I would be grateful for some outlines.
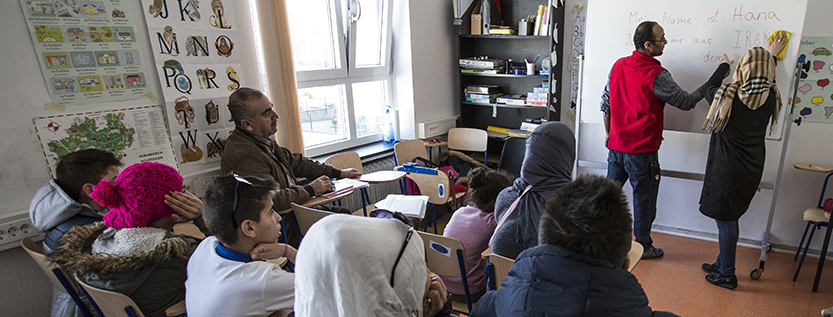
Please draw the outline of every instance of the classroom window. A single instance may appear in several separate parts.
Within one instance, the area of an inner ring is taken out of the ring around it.
[[[287,11],[295,71],[298,87],[299,109],[305,149],[307,156],[320,155],[380,140],[384,106],[391,104],[391,33],[389,24],[392,12],[390,0],[286,0]]]

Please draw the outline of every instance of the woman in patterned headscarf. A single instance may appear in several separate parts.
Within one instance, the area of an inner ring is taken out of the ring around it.
[[[738,219],[746,212],[761,180],[766,152],[764,141],[768,124],[776,125],[781,106],[781,95],[775,83],[775,55],[786,46],[786,38],[779,34],[766,49],[759,47],[750,49],[739,61],[731,83],[720,85],[720,76],[727,77],[732,63],[725,54],[719,67],[707,84],[705,97],[711,105],[703,130],[711,133],[708,158],[700,201],[700,212],[716,221],[719,235],[719,254],[715,263],[704,263],[701,268],[708,273],[706,280],[714,285],[730,289],[737,288],[737,279],[735,275],[735,256],[739,232]]]

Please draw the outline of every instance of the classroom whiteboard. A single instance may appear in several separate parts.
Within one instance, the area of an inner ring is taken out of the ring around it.
[[[718,65],[723,53],[736,62],[749,49],[756,46],[767,47],[768,38],[774,31],[785,30],[792,33],[785,60],[779,61],[776,71],[776,80],[786,106],[804,22],[807,0],[705,0],[701,1],[663,0],[588,0],[586,44],[586,57],[583,86],[581,123],[603,123],[600,109],[601,97],[612,66],[618,58],[631,55],[633,51],[633,32],[641,21],[657,21],[664,28],[668,42],[662,55],[657,58],[682,88],[690,92],[704,83]],[[664,123],[665,129],[700,133],[709,108],[705,101],[701,101],[691,111],[683,111],[671,106],[666,106]],[[780,138],[784,115],[788,107],[784,106],[782,111],[777,129],[769,138]]]

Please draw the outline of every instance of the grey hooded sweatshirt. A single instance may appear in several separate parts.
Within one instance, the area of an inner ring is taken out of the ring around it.
[[[68,196],[63,190],[54,180],[49,180],[51,181],[40,188],[31,202],[29,208],[29,212],[30,218],[36,229],[45,234],[44,241],[44,252],[49,253],[59,246],[59,240],[63,234],[73,227],[86,225],[94,222],[101,221],[104,213],[99,213],[86,204],[77,202]]]

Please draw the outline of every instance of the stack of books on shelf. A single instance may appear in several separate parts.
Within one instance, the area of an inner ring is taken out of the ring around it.
[[[533,91],[528,93],[526,100],[526,105],[534,106],[538,106],[547,107],[547,93],[549,88],[548,86],[548,82],[544,81],[541,86],[533,87]]]
[[[492,25],[489,31],[490,36],[491,35],[515,35],[518,33],[516,29],[511,28],[508,26],[500,26]]]
[[[498,97],[496,101],[500,104],[514,105],[518,105],[521,106],[525,105],[526,99],[526,97],[522,95],[514,95],[510,96],[506,96]]]
[[[501,74],[505,73],[505,61],[498,59],[492,59],[477,57],[472,57],[470,58],[459,59],[459,64],[462,73],[489,74]]]
[[[496,103],[497,99],[503,95],[502,91],[500,87],[495,85],[468,85],[465,90],[465,100],[469,102],[485,104],[489,104]]]

